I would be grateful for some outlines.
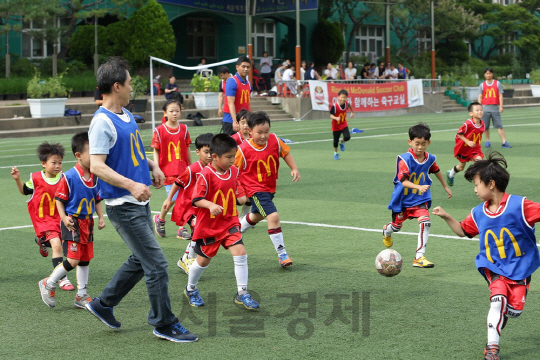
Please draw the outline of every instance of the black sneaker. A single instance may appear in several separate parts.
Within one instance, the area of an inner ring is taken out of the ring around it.
[[[117,329],[120,328],[121,324],[120,322],[116,320],[113,314],[113,307],[108,307],[101,305],[99,297],[95,297],[92,301],[86,304],[85,307],[91,313],[102,322],[109,327],[113,329]]]
[[[190,332],[181,325],[179,321],[166,326],[157,328],[157,326],[153,331],[154,335],[160,338],[174,342],[194,342],[198,340],[198,336]]]

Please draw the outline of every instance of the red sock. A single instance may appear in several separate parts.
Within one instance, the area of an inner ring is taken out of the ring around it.
[[[256,223],[254,223],[254,222],[250,220],[250,214],[249,212],[246,216],[246,220],[248,223],[249,224],[253,226],[254,225],[256,225]]]

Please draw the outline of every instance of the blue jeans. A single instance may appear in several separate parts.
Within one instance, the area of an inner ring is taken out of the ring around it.
[[[156,328],[171,324],[177,320],[171,309],[170,299],[168,289],[169,285],[168,262],[162,249],[155,238],[150,208],[148,204],[143,206],[129,203],[116,206],[105,206],[110,221],[132,253],[127,260],[117,271],[100,295],[100,299],[106,304],[115,307],[145,275],[146,284],[151,307],[148,318],[148,323]]]

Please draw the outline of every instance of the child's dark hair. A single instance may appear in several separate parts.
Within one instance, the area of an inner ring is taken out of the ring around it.
[[[416,138],[428,140],[430,140],[431,135],[429,126],[425,123],[421,122],[416,125],[412,126],[409,130],[409,138],[410,140],[414,140]]]
[[[486,67],[484,70],[484,75],[486,72],[490,72],[494,74],[493,68],[491,67]]]
[[[493,151],[488,154],[487,159],[475,161],[466,171],[464,175],[465,179],[471,182],[473,181],[475,176],[478,175],[481,181],[487,186],[493,180],[497,189],[504,193],[509,183],[510,175],[506,169],[507,167],[507,163],[503,156],[499,152]]]
[[[251,129],[258,125],[262,125],[266,123],[270,124],[270,119],[266,112],[262,111],[258,111],[256,112],[252,112],[248,117],[248,127]]]
[[[478,105],[482,107],[482,105],[477,101],[473,101],[475,102],[471,102],[468,106],[468,112],[472,112],[473,111],[473,107]]]
[[[85,132],[81,132],[74,135],[71,140],[71,146],[73,154],[77,153],[82,153],[85,145],[89,143],[89,138],[88,133],[86,130]]]
[[[41,162],[46,162],[50,156],[57,155],[63,158],[65,153],[64,147],[59,143],[51,143],[45,142],[41,144],[40,144],[37,149],[37,153],[38,157]]]
[[[218,69],[218,74],[230,73],[229,69],[225,66],[220,66]]]
[[[247,119],[251,113],[251,112],[245,109],[241,109],[236,115],[236,121],[239,122],[242,118],[246,118]]]
[[[226,134],[216,134],[212,139],[210,146],[210,151],[212,155],[215,154],[220,157],[224,154],[232,150],[237,148],[236,141],[230,136]]]
[[[167,111],[168,106],[174,103],[175,105],[176,103],[181,110],[182,105],[179,99],[177,98],[172,98],[168,100],[167,100],[163,106],[162,109],[164,112]]]
[[[240,65],[245,62],[249,63],[251,67],[252,63],[249,57],[244,55],[242,56],[240,56],[237,60],[236,65]]]
[[[212,133],[207,133],[198,135],[195,141],[195,146],[197,150],[199,150],[206,146],[210,147],[212,140],[214,136]]]
[[[338,92],[338,96],[343,94],[347,96],[348,98],[348,94],[347,90],[343,89]]]

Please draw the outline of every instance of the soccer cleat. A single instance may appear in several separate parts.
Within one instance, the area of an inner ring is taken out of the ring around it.
[[[84,295],[80,297],[77,295],[75,296],[74,305],[76,307],[81,309],[85,309],[86,304],[87,304],[92,301],[88,294],[84,294]]]
[[[512,148],[512,146],[507,142],[504,143],[500,146],[503,148]]]
[[[190,240],[192,239],[191,234],[187,229],[183,228],[179,228],[178,232],[177,233],[177,238],[180,239],[186,240]]]
[[[422,257],[413,261],[413,265],[414,267],[425,268],[433,268],[434,266],[434,264],[426,259],[425,256],[422,256]]]
[[[190,260],[192,260],[187,258],[187,254],[185,254],[178,260],[177,265],[177,266],[181,269],[188,275],[189,275],[189,268],[191,264],[193,261],[190,262]]]
[[[393,244],[393,241],[391,235],[390,236],[386,236],[384,232],[384,231],[388,225],[388,224],[383,227],[383,243],[386,247],[390,248]]]
[[[447,173],[447,182],[449,186],[453,186],[454,184],[454,178],[452,177],[450,177],[450,170],[448,170]]]
[[[279,259],[281,267],[284,267],[291,266],[293,263],[288,254],[286,253],[279,255]]]
[[[56,306],[55,295],[56,285],[48,285],[47,282],[48,277],[44,279],[43,279],[38,282],[39,290],[40,288],[41,297],[43,301],[46,305],[50,307],[54,307]]]
[[[174,323],[163,327],[156,328],[153,330],[153,334],[162,339],[167,340],[174,342],[194,342],[198,340],[198,336],[190,332],[186,329],[178,321]]]
[[[194,291],[188,291],[186,287],[184,291],[185,296],[187,297],[190,305],[195,307],[199,307],[204,306],[204,300],[200,297],[198,289],[192,290]]]
[[[251,310],[258,309],[259,307],[259,303],[253,299],[249,293],[244,294],[240,296],[237,292],[234,301],[236,304],[243,305],[246,309]]]
[[[340,142],[340,149],[343,153],[345,150],[345,145],[343,141],[341,144]]]
[[[38,237],[35,237],[35,241],[36,243],[39,247],[39,251],[41,255],[41,256],[46,257],[49,255],[48,249],[42,244]]]
[[[484,359],[487,360],[498,360],[500,359],[499,355],[499,351],[500,349],[498,345],[494,344],[490,345],[486,345],[486,346],[484,350]]]
[[[339,160],[339,154],[335,153],[334,156],[334,160]]]
[[[490,148],[491,146],[491,145],[490,141],[486,141],[485,146],[485,148]]]
[[[154,224],[155,230],[158,235],[162,237],[164,237],[166,236],[165,225],[165,221],[160,219],[159,214],[154,216]]]
[[[99,297],[96,297],[84,306],[93,315],[106,325],[112,329],[116,329],[120,328],[121,324],[114,316],[113,311],[113,307],[103,306],[100,301]]]
[[[67,291],[72,291],[75,289],[73,285],[71,283],[67,278],[63,278],[65,279],[59,281],[59,285],[62,290]]]

